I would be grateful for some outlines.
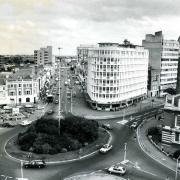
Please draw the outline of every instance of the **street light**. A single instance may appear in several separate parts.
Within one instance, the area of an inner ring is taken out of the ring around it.
[[[127,147],[127,143],[123,144],[125,145],[124,148],[124,163],[126,160],[126,153]]]
[[[61,81],[61,65],[60,54],[60,50],[63,49],[59,47],[58,49],[59,51],[59,64],[58,62],[59,66],[58,69],[59,67],[59,87],[58,85],[59,89],[59,115],[58,120],[59,134],[60,136],[60,131],[61,133],[60,128],[61,114],[61,94],[60,87],[61,83],[60,85]]]
[[[177,180],[178,170],[178,165],[180,157],[180,156],[177,158],[176,167],[175,180]]]

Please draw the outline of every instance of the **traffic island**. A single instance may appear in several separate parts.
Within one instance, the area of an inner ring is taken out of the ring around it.
[[[27,161],[32,160],[41,159],[46,161],[46,163],[62,163],[69,162],[86,158],[90,156],[99,152],[100,147],[108,142],[109,142],[110,136],[110,134],[106,131],[105,130],[100,128],[99,130],[99,134],[98,139],[94,141],[95,142],[89,144],[85,144],[84,147],[74,151],[70,151],[62,153],[54,154],[55,155],[45,154],[39,154],[33,153],[30,151],[24,151],[20,150],[20,148],[17,143],[17,135],[12,138],[8,140],[5,146],[5,150],[8,156],[13,159],[16,160],[21,161],[19,160]]]
[[[83,174],[67,178],[64,180],[125,180],[124,178],[117,176],[119,177],[115,176],[106,174],[99,172],[93,172],[89,174]]]

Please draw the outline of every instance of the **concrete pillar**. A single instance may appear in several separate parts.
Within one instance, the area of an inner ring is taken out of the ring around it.
[[[180,94],[180,59],[178,62],[178,67],[177,72],[178,70],[177,75],[177,83],[176,90],[176,94]]]

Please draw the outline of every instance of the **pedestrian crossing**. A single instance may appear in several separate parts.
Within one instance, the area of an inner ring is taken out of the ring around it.
[[[129,120],[122,120],[117,122],[119,124],[125,125],[128,121]]]

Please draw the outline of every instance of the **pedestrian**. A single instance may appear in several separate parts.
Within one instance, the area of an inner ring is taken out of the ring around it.
[[[157,115],[155,114],[154,116],[156,120]]]

